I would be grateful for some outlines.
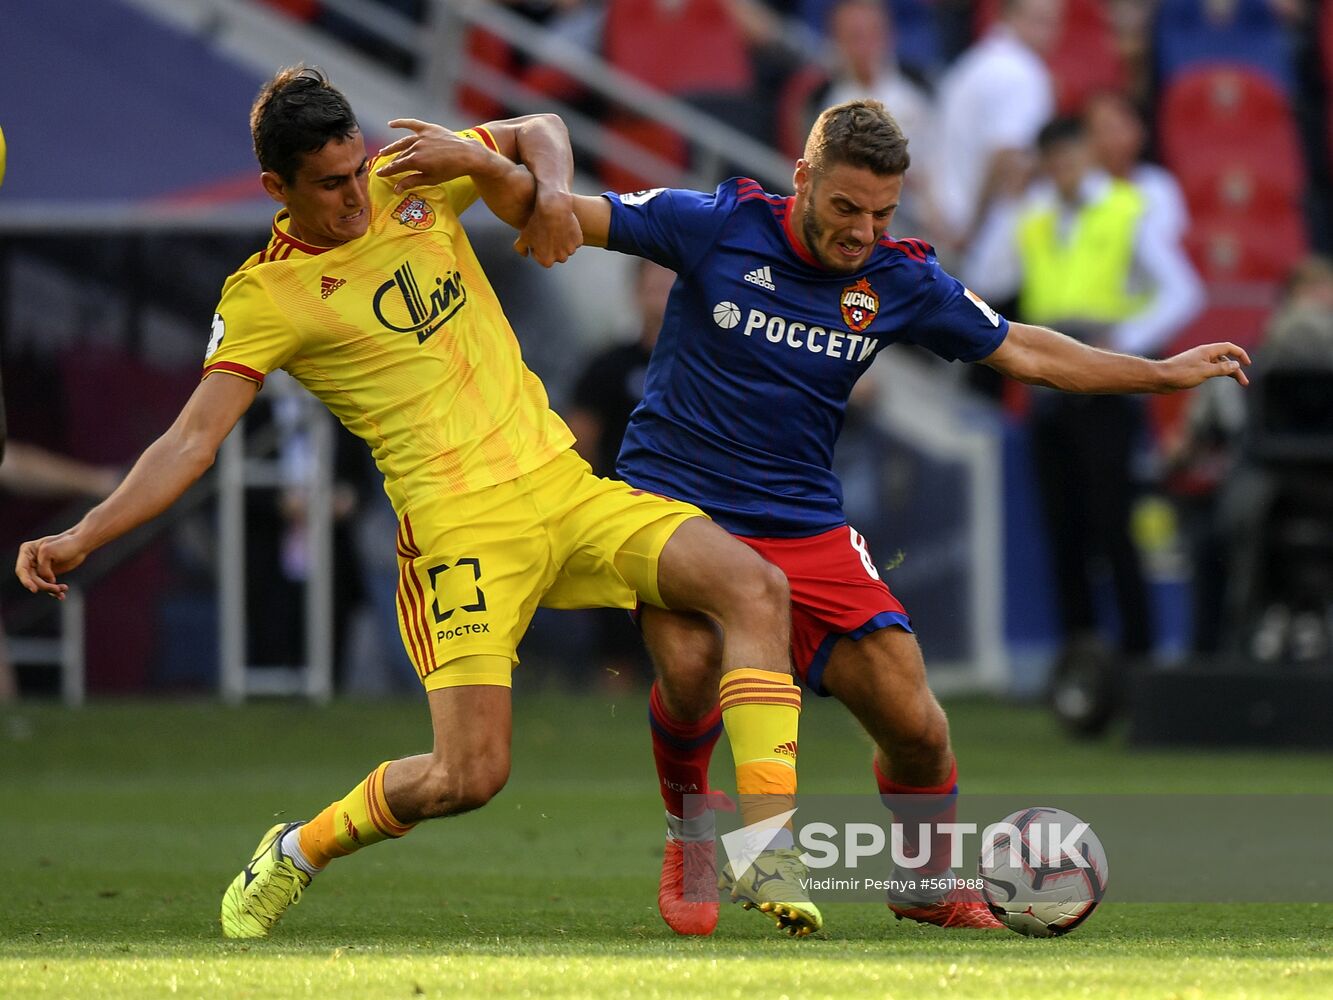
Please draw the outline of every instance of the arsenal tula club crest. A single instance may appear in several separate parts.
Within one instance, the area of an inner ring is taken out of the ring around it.
[[[431,228],[435,221],[435,213],[429,204],[420,197],[415,195],[408,195],[392,212],[393,217],[401,224],[415,230],[425,230]]]
[[[875,319],[879,306],[879,297],[870,285],[868,279],[862,278],[854,284],[846,287],[842,290],[840,301],[841,312],[844,322],[851,331],[858,333],[863,332]]]

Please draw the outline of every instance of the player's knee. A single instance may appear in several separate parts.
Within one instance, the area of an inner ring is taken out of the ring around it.
[[[765,622],[785,623],[789,616],[790,590],[787,578],[780,568],[758,556],[748,561],[730,577],[726,595],[733,614],[743,616],[761,628]]]
[[[692,723],[704,718],[718,703],[718,690],[721,673],[710,663],[702,664],[685,662],[669,666],[658,665],[658,690],[666,710],[671,717],[682,722]]]
[[[906,713],[900,726],[894,755],[898,757],[908,757],[923,764],[942,759],[951,753],[948,723],[945,714],[933,697],[927,691],[927,697],[915,712]]]
[[[425,814],[434,817],[454,815],[477,809],[489,802],[504,786],[509,776],[509,759],[507,754],[494,753],[477,755],[464,762],[441,762],[432,767],[427,778]]]

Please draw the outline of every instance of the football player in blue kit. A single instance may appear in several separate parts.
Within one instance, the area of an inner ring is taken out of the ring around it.
[[[906,138],[882,104],[864,99],[828,108],[814,124],[794,173],[794,196],[771,195],[752,179],[728,179],[712,193],[667,189],[573,199],[586,243],[650,259],[678,273],[647,375],[645,396],[630,421],[618,462],[617,474],[635,487],[695,504],[787,573],[792,598],[792,651],[797,672],[812,691],[842,700],[875,742],[872,768],[877,787],[904,826],[906,857],[928,851],[926,865],[901,881],[932,886],[888,899],[897,916],[948,927],[999,928],[979,893],[950,878],[948,838],[939,828],[954,818],[958,774],[945,715],[929,688],[910,618],[880,577],[863,538],[846,522],[832,460],[851,387],[886,346],[915,343],[946,359],[982,363],[1022,382],[1084,393],[1173,392],[1225,375],[1245,384],[1246,352],[1232,343],[1207,344],[1160,361],[1099,350],[1049,329],[1009,322],[942,269],[929,244],[888,236],[909,163]],[[709,756],[722,728],[717,703],[720,639],[714,625],[700,617],[644,606],[639,619],[651,655],[662,670],[650,696],[650,723],[668,827],[658,902],[663,918],[680,934],[708,934],[717,923],[716,895],[690,890],[716,877],[711,813],[686,810],[706,792]]]

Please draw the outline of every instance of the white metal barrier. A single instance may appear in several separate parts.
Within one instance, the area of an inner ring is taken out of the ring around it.
[[[48,666],[60,668],[61,676],[61,693],[63,702],[73,708],[82,705],[86,700],[85,641],[85,605],[82,591],[72,585],[60,605],[59,618],[59,635],[53,638],[33,638],[10,636],[5,639],[9,658],[14,665]]]
[[[218,519],[220,688],[223,700],[235,704],[253,695],[301,695],[319,703],[327,702],[333,694],[333,419],[319,402],[292,383],[292,399],[300,409],[297,427],[307,453],[300,481],[294,481],[280,458],[264,458],[247,455],[243,420],[238,423],[219,450]],[[247,650],[249,632],[246,609],[245,502],[248,488],[302,489],[305,500],[305,526],[308,561],[305,588],[305,664],[258,668],[248,663]],[[282,383],[274,376],[274,389]]]

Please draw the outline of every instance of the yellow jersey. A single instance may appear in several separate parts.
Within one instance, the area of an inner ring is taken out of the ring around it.
[[[364,236],[333,248],[318,248],[291,237],[285,209],[276,215],[270,244],[247,260],[224,284],[205,358],[204,377],[221,371],[258,382],[276,368],[285,369],[328,407],[348,429],[369,444],[398,516],[445,496],[472,493],[532,472],[572,446],[574,436],[550,407],[544,386],[523,362],[517,340],[457,218],[478,196],[470,177],[396,195],[393,180],[372,175],[368,185],[371,220]],[[494,139],[482,128],[458,133],[495,149]]]

